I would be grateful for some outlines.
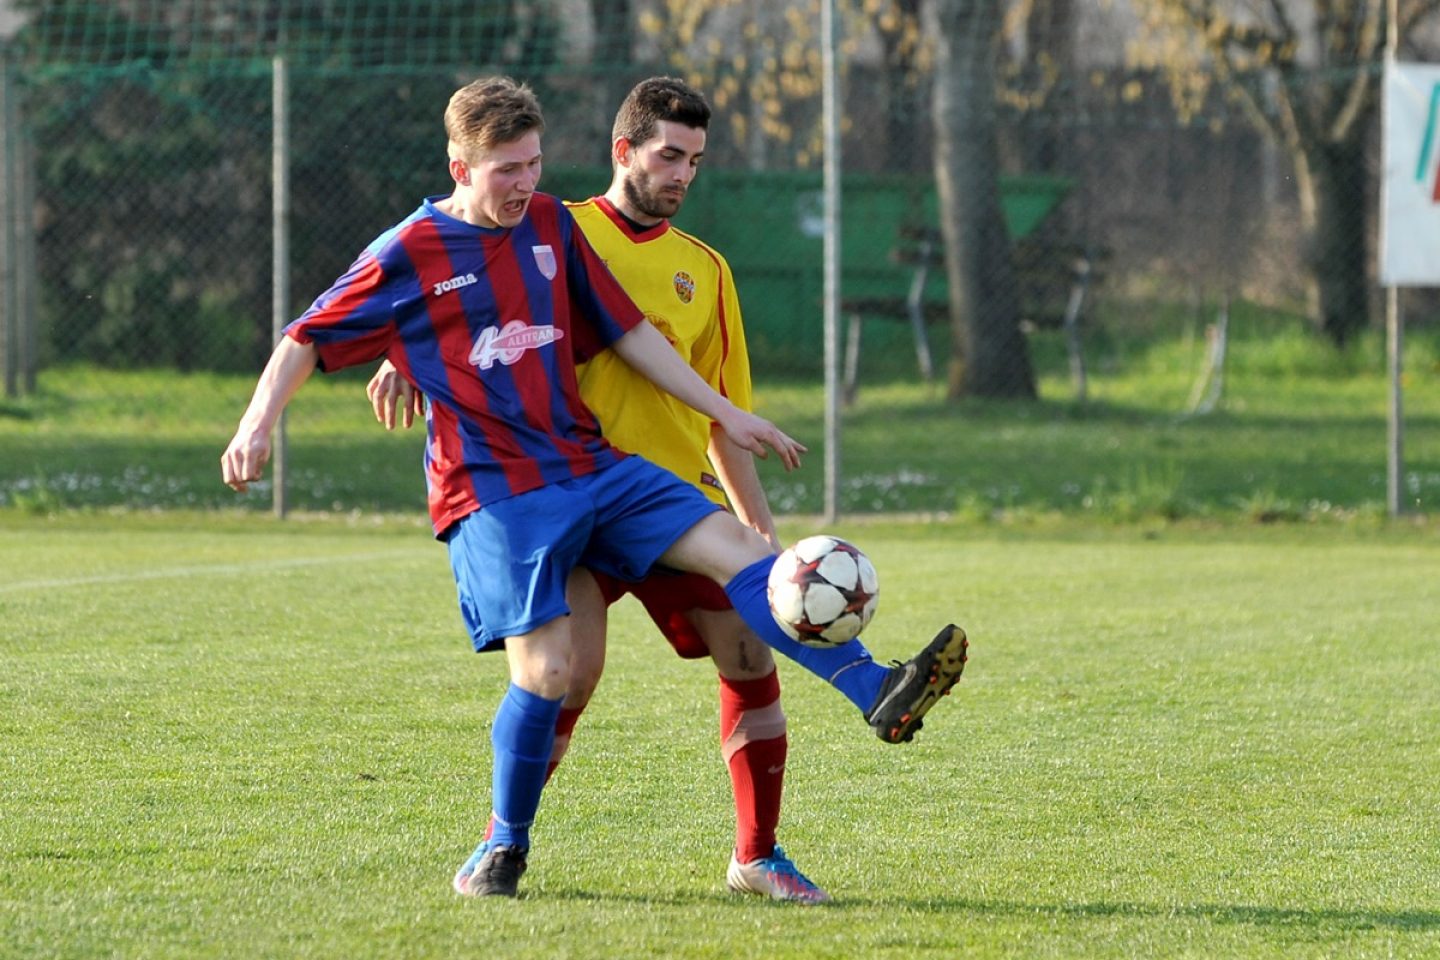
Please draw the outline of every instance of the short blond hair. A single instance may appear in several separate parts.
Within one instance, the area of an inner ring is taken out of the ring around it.
[[[538,98],[529,87],[508,77],[499,76],[478,79],[457,90],[450,99],[445,112],[444,122],[451,155],[468,160],[499,145],[513,142],[531,131],[544,133],[544,118]]]

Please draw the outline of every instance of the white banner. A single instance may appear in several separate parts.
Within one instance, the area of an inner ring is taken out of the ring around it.
[[[1384,79],[1384,139],[1380,252],[1380,278],[1384,286],[1440,286],[1440,65],[1393,63],[1386,64]]]

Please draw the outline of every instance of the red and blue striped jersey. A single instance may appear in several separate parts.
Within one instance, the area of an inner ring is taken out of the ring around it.
[[[301,343],[314,343],[322,370],[334,370],[387,358],[428,397],[425,464],[430,512],[436,535],[484,504],[599,470],[626,456],[603,439],[597,421],[579,397],[574,365],[597,354],[644,318],[585,239],[568,210],[552,196],[535,193],[525,218],[513,228],[479,228],[439,211],[433,197],[369,245],[348,269],[285,333]]]

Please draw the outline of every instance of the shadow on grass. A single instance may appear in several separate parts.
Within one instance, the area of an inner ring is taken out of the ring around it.
[[[1181,408],[1130,401],[1094,399],[1085,402],[1051,397],[1035,401],[992,400],[971,398],[950,402],[941,399],[907,396],[899,399],[883,398],[866,405],[863,401],[846,414],[849,420],[859,422],[871,419],[882,422],[903,414],[909,421],[964,422],[974,425],[1033,426],[1077,425],[1166,428],[1182,426],[1224,430],[1274,431],[1315,430],[1318,424],[1328,430],[1365,430],[1384,427],[1384,411],[1365,413],[1342,413],[1326,410],[1312,415],[1231,410],[1223,407],[1210,414],[1194,417]],[[1407,427],[1415,431],[1440,428],[1440,417],[1412,411],[1406,414]]]
[[[830,911],[857,909],[905,910],[918,913],[941,914],[964,914],[1002,918],[1093,919],[1199,919],[1215,923],[1256,926],[1331,929],[1354,931],[1385,929],[1416,932],[1440,930],[1440,911],[1426,910],[1303,909],[1249,905],[1201,904],[1182,906],[1123,902],[1050,905],[1009,901],[972,900],[963,898],[925,899],[841,897],[816,909]],[[655,906],[690,907],[705,904],[746,908],[798,909],[792,904],[722,893],[695,895],[621,895],[583,890],[549,888],[542,893],[532,894],[532,898],[593,904],[618,901]]]
[[[1181,906],[1123,902],[1050,905],[1005,901],[946,899],[920,901],[892,898],[863,900],[845,899],[839,906],[871,906],[889,909],[900,908],[933,913],[966,913],[1013,917],[1031,916],[1067,919],[1105,918],[1169,919],[1180,918],[1201,919],[1223,924],[1237,924],[1272,927],[1330,927],[1351,930],[1386,928],[1416,931],[1440,929],[1440,911],[1415,909],[1399,911],[1319,908],[1311,909],[1249,905],[1197,904]]]
[[[0,400],[0,420],[6,420],[20,422],[29,422],[37,419],[37,412],[32,408],[24,404]]]
[[[33,499],[42,496],[47,511],[117,507],[136,509],[173,508],[193,509],[244,508],[269,510],[271,468],[266,470],[266,480],[247,495],[235,494],[220,481],[219,459],[228,438],[95,436],[47,435],[34,437],[3,437],[0,444],[0,504],[6,491],[20,490]],[[373,437],[305,438],[290,443],[290,508],[299,511],[339,511],[422,512],[425,505],[421,434],[397,440],[377,428]]]

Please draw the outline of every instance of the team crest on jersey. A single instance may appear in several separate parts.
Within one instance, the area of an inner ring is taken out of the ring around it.
[[[539,348],[564,338],[564,331],[550,325],[530,326],[522,320],[516,319],[505,324],[503,328],[487,327],[478,337],[468,359],[470,363],[482,370],[489,370],[497,360],[503,365],[512,365],[518,361],[525,351]]]
[[[532,250],[538,269],[547,280],[554,279],[557,272],[557,261],[552,247],[547,244],[532,246]]]
[[[683,271],[677,271],[673,278],[674,290],[682,303],[689,304],[693,299],[695,288],[695,281],[689,274]]]

